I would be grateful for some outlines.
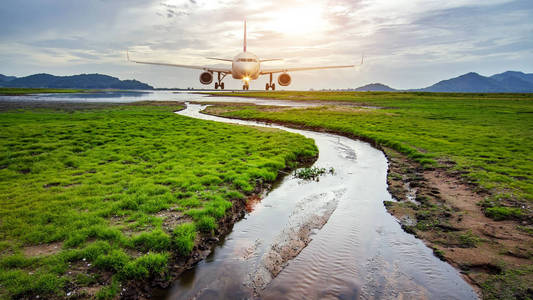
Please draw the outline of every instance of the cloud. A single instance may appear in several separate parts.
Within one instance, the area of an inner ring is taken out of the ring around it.
[[[155,86],[200,86],[196,71],[129,64],[124,61],[124,51],[128,48],[138,58],[193,64],[211,64],[205,57],[232,57],[242,48],[242,24],[245,17],[248,21],[248,50],[264,57],[285,57],[284,65],[305,65],[353,63],[359,61],[362,53],[366,54],[367,61],[360,71],[344,70],[321,72],[307,72],[294,74],[294,88],[330,88],[352,87],[370,82],[383,82],[399,88],[413,88],[428,85],[463,71],[475,71],[488,74],[511,69],[533,72],[533,22],[530,17],[533,13],[533,6],[527,1],[493,0],[337,0],[311,1],[295,0],[273,1],[229,0],[127,0],[105,1],[33,0],[18,1],[4,0],[0,12],[0,74],[26,75],[47,70],[53,73],[84,73],[91,70],[116,76],[133,74]],[[238,87],[240,82],[229,80],[227,85]]]

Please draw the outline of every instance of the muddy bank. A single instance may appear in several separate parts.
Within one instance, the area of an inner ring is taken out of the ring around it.
[[[533,292],[529,283],[533,279],[531,265],[533,239],[525,221],[495,221],[485,216],[479,203],[491,193],[465,180],[460,172],[452,171],[453,163],[444,161],[440,162],[444,167],[433,169],[426,169],[397,152],[382,147],[374,141],[347,133],[316,127],[311,127],[285,122],[275,122],[265,119],[251,119],[255,121],[281,125],[292,128],[332,133],[368,142],[385,153],[388,159],[389,166],[387,179],[389,191],[397,201],[386,201],[385,205],[388,212],[395,216],[406,232],[413,234],[434,250],[434,255],[448,262],[461,272],[465,279],[485,298],[507,296],[512,298],[529,297]],[[208,107],[207,113],[221,116],[224,111],[224,107]]]
[[[485,216],[480,203],[491,193],[461,178],[459,173],[450,171],[446,168],[424,169],[404,156],[390,149],[384,149],[389,159],[388,183],[390,192],[399,202],[385,202],[388,211],[398,219],[405,231],[413,234],[422,240],[433,249],[436,256],[448,262],[461,271],[467,281],[480,291],[485,298],[508,296],[514,298],[531,297],[532,291],[530,286],[531,278],[531,264],[533,239],[531,235],[520,229],[520,225],[527,225],[527,222],[508,221],[496,221]]]

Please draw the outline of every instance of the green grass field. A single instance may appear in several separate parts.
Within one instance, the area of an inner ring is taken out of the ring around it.
[[[232,204],[232,200],[241,199],[253,191],[257,183],[274,181],[280,169],[295,166],[299,159],[314,157],[318,152],[312,140],[278,130],[252,128],[192,119],[176,115],[177,106],[121,105],[110,107],[83,109],[73,111],[42,109],[9,110],[0,114],[0,296],[4,298],[39,295],[43,298],[66,295],[67,291],[77,288],[78,295],[87,287],[106,284],[95,297],[110,298],[117,294],[120,283],[126,280],[145,278],[164,272],[172,255],[187,255],[201,236],[211,235]]]
[[[513,216],[524,213],[530,215],[529,207],[533,198],[533,94],[454,94],[438,93],[306,92],[248,92],[230,94],[238,96],[309,101],[317,100],[341,102],[347,104],[370,106],[375,108],[347,106],[327,106],[304,109],[290,109],[264,110],[264,107],[240,106],[225,108],[223,115],[232,117],[271,120],[281,122],[288,122],[311,127],[318,127],[351,134],[375,141],[380,145],[390,147],[427,166],[444,165],[461,174],[468,180],[493,192],[493,196],[486,205],[498,208],[504,205],[517,207],[521,211],[514,211]],[[524,203],[528,211],[521,210]]]
[[[0,87],[0,95],[23,95],[28,94],[51,93],[78,93],[87,92],[90,90],[78,89],[61,89],[39,88],[8,88]]]

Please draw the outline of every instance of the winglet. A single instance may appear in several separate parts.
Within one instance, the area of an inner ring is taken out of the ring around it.
[[[364,54],[362,54],[361,61],[360,65],[363,65]]]
[[[243,52],[246,52],[247,43],[246,38],[246,18],[244,21],[244,35],[243,48]]]
[[[129,52],[127,48],[126,53],[127,62],[128,61],[130,61]]]

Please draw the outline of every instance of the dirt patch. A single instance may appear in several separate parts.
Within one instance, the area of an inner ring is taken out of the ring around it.
[[[55,242],[57,243],[44,244],[24,247],[22,251],[25,256],[29,257],[42,256],[46,256],[55,254],[61,251],[62,249],[62,242]]]
[[[260,195],[254,194],[250,196],[249,196],[246,201],[246,210],[248,213],[252,212],[257,204],[260,203],[260,202],[262,198]]]
[[[192,222],[192,218],[188,216],[183,215],[182,211],[175,210],[171,208],[172,209],[163,210],[156,214],[156,216],[162,218],[163,220],[162,228],[168,233],[172,233],[173,229],[178,225],[184,223]]]
[[[398,219],[404,229],[422,239],[433,248],[438,256],[461,270],[467,281],[471,283],[480,291],[480,287],[491,275],[500,274],[507,269],[517,269],[531,264],[530,258],[532,252],[533,238],[525,232],[519,230],[516,221],[495,221],[485,216],[479,203],[488,196],[488,192],[478,189],[444,168],[425,170],[393,150],[385,149],[389,160],[388,182],[390,192],[399,201],[386,203],[388,211]],[[415,202],[410,201],[413,186],[416,187]]]

